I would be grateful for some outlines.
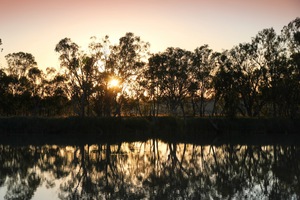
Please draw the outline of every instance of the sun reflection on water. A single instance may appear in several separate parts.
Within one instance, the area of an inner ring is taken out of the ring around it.
[[[285,197],[299,197],[298,182],[300,180],[299,165],[300,148],[293,146],[288,147],[276,146],[223,145],[219,146],[187,144],[161,141],[156,139],[151,139],[144,142],[125,142],[117,144],[100,144],[72,146],[53,145],[18,147],[0,145],[1,178],[0,197],[8,199],[18,198],[37,199],[43,194],[52,195],[50,199],[72,199],[81,198],[96,199],[135,198],[140,199],[153,197],[160,198],[232,198],[239,199],[246,195],[250,198],[265,198],[274,195]]]

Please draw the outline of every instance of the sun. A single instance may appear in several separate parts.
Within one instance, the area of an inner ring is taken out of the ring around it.
[[[119,80],[115,78],[112,78],[108,83],[108,87],[111,88],[120,86],[119,85]]]

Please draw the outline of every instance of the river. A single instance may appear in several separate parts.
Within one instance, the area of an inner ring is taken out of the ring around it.
[[[89,144],[54,144],[32,145],[0,144],[0,199],[31,199],[35,200],[78,199],[300,199],[300,146],[283,144],[232,144],[228,143],[210,144],[193,144],[192,142],[164,141],[157,139],[149,139],[144,141],[122,142],[113,143],[105,142],[97,142]]]

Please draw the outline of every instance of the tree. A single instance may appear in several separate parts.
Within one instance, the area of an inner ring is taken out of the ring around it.
[[[184,103],[185,98],[188,96],[188,92],[191,85],[191,81],[189,81],[190,76],[191,58],[191,52],[178,48],[173,48],[169,47],[165,52],[158,54],[152,56],[149,60],[150,65],[148,74],[153,74],[153,76],[148,76],[155,79],[150,81],[155,84],[156,81],[158,86],[152,85],[150,89],[155,89],[161,92],[164,99],[168,106],[170,114],[176,114],[177,108],[180,107],[184,116],[185,116]],[[153,94],[153,90],[151,93]]]
[[[0,102],[0,114],[4,115],[8,115],[11,111],[12,109],[12,105],[14,101],[14,100],[11,89],[10,90],[10,85],[13,81],[12,77],[7,75],[3,69],[0,69],[0,97],[1,95]]]
[[[238,73],[234,67],[232,62],[230,59],[228,51],[224,51],[223,53],[219,53],[215,55],[216,57],[215,66],[218,68],[216,73],[213,79],[213,83],[215,94],[215,100],[213,112],[216,112],[216,105],[221,104],[222,111],[221,112],[227,116],[230,117],[235,117],[237,114],[239,106],[239,95],[237,85]]]
[[[300,18],[298,17],[292,21],[286,26],[285,25],[281,31],[281,36],[283,39],[290,54],[291,55],[295,54],[300,53]]]
[[[67,79],[64,74],[57,73],[55,69],[53,68],[47,68],[46,71],[47,75],[48,76],[43,78],[41,86],[41,115],[50,116],[55,116],[72,115],[72,111],[70,109],[70,101],[68,97],[68,93],[69,89],[67,83],[66,85]]]
[[[203,45],[202,47],[196,48],[192,55],[191,78],[188,79],[192,82],[189,89],[190,95],[192,102],[193,112],[194,116],[196,112],[196,107],[198,107],[197,110],[199,111],[199,115],[202,116],[205,114],[205,100],[209,98],[211,96],[212,90],[211,84],[212,80],[212,75],[213,67],[212,69],[213,56],[213,52],[209,47],[208,45]]]
[[[0,47],[2,45],[2,41],[0,37]],[[1,52],[3,51],[3,48],[0,48]]]
[[[32,79],[33,77],[37,78],[37,75],[42,72],[36,67],[37,64],[33,55],[29,53],[19,52],[18,53],[14,53],[6,55],[5,57],[7,61],[8,66],[6,69],[10,78],[9,88],[10,92],[14,99],[11,103],[12,108],[10,112],[16,112],[11,114],[24,115],[28,115],[33,113],[37,109],[36,105],[35,100],[39,99],[38,94],[38,82]]]
[[[7,61],[8,66],[7,70],[9,74],[16,76],[20,78],[21,77],[26,76],[29,70],[37,65],[37,64],[33,55],[29,53],[19,52],[18,53],[14,53],[6,55],[5,57]]]
[[[116,103],[116,109],[115,114],[120,116],[121,112],[121,108],[126,96],[130,96],[135,93],[133,85],[137,77],[143,70],[148,53],[149,43],[142,41],[140,37],[133,34],[129,32],[119,39],[119,44],[112,47],[110,53],[110,55],[106,64],[106,68],[119,80],[120,84],[120,93]]]
[[[113,63],[111,60],[110,54],[112,47],[108,36],[105,36],[101,42],[96,42],[97,37],[92,37],[92,41],[89,46],[91,52],[91,56],[95,58],[98,69],[99,70],[95,70],[94,92],[92,96],[92,107],[97,116],[105,116],[107,117],[112,116],[115,107],[117,95],[120,91],[120,87],[116,85],[112,85],[110,81],[116,81],[120,79],[114,74],[114,70]]]
[[[233,65],[235,75],[237,91],[239,93],[240,103],[238,104],[240,107],[239,111],[240,111],[242,115],[247,115],[251,117],[259,115],[262,108],[266,103],[262,97],[262,90],[264,89],[263,76],[264,68],[261,68],[255,61],[257,46],[255,43],[244,43],[234,47],[229,52],[230,59]]]
[[[281,78],[281,74],[285,67],[285,58],[280,37],[278,36],[273,28],[268,28],[270,29],[265,29],[261,31],[253,38],[253,42],[257,45],[257,53],[256,57],[257,63],[260,68],[264,70],[263,77],[264,75],[264,87],[263,91],[265,99],[271,106],[272,108],[271,114],[274,116],[278,115],[279,108],[282,96],[280,95],[282,91],[281,91],[279,84]]]
[[[143,77],[139,79],[140,83],[145,90],[147,94],[148,100],[150,104],[150,116],[157,116],[159,112],[159,108],[161,101],[162,96],[164,91],[163,90],[163,78],[165,75],[165,69],[167,62],[167,57],[161,54],[154,54],[152,55],[151,55],[148,61],[148,65],[144,72],[145,73],[141,76]]]
[[[61,67],[64,67],[66,69],[65,74],[69,79],[69,83],[71,88],[71,93],[72,91],[71,97],[78,106],[78,111],[79,115],[83,117],[87,114],[90,114],[90,106],[89,102],[92,92],[94,79],[93,75],[97,69],[96,64],[97,60],[93,57],[85,54],[79,50],[79,46],[68,38],[63,38],[56,46],[55,51],[60,54],[59,60],[61,61]]]
[[[281,87],[283,87],[283,91],[284,95],[282,100],[285,104],[284,109],[287,113],[286,114],[291,117],[295,117],[299,115],[300,89],[300,81],[299,83],[300,77],[300,18],[298,17],[282,29],[280,37],[286,48],[285,51],[285,55],[286,59],[285,66],[284,70],[282,70],[283,74],[282,76],[283,78],[281,82]]]

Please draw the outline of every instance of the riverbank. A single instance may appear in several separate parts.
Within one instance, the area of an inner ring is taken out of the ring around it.
[[[9,143],[16,140],[16,144],[29,143],[52,143],[51,141],[66,143],[92,143],[98,141],[112,141],[110,142],[146,140],[150,138],[154,138],[171,141],[178,141],[194,143],[212,143],[216,144],[229,143],[244,143],[248,141],[252,141],[252,143],[261,142],[266,143],[271,142],[280,142],[285,136],[300,138],[300,124],[298,119],[260,118],[238,118],[234,119],[220,118],[188,118],[185,120],[181,118],[168,117],[148,118],[135,117],[121,118],[100,118],[94,117],[82,118],[78,117],[58,118],[26,117],[2,117],[0,120],[0,138],[2,142]]]
[[[168,134],[172,135],[185,134],[266,134],[296,134],[300,133],[300,119],[265,118],[238,118],[234,119],[220,118],[188,118],[185,120],[181,118],[169,117],[144,118],[140,117],[108,118],[90,117],[82,118],[78,117],[56,118],[30,117],[2,117],[0,120],[0,134],[52,134],[57,135],[72,134],[76,135],[81,134],[114,135],[150,134],[151,135]]]

